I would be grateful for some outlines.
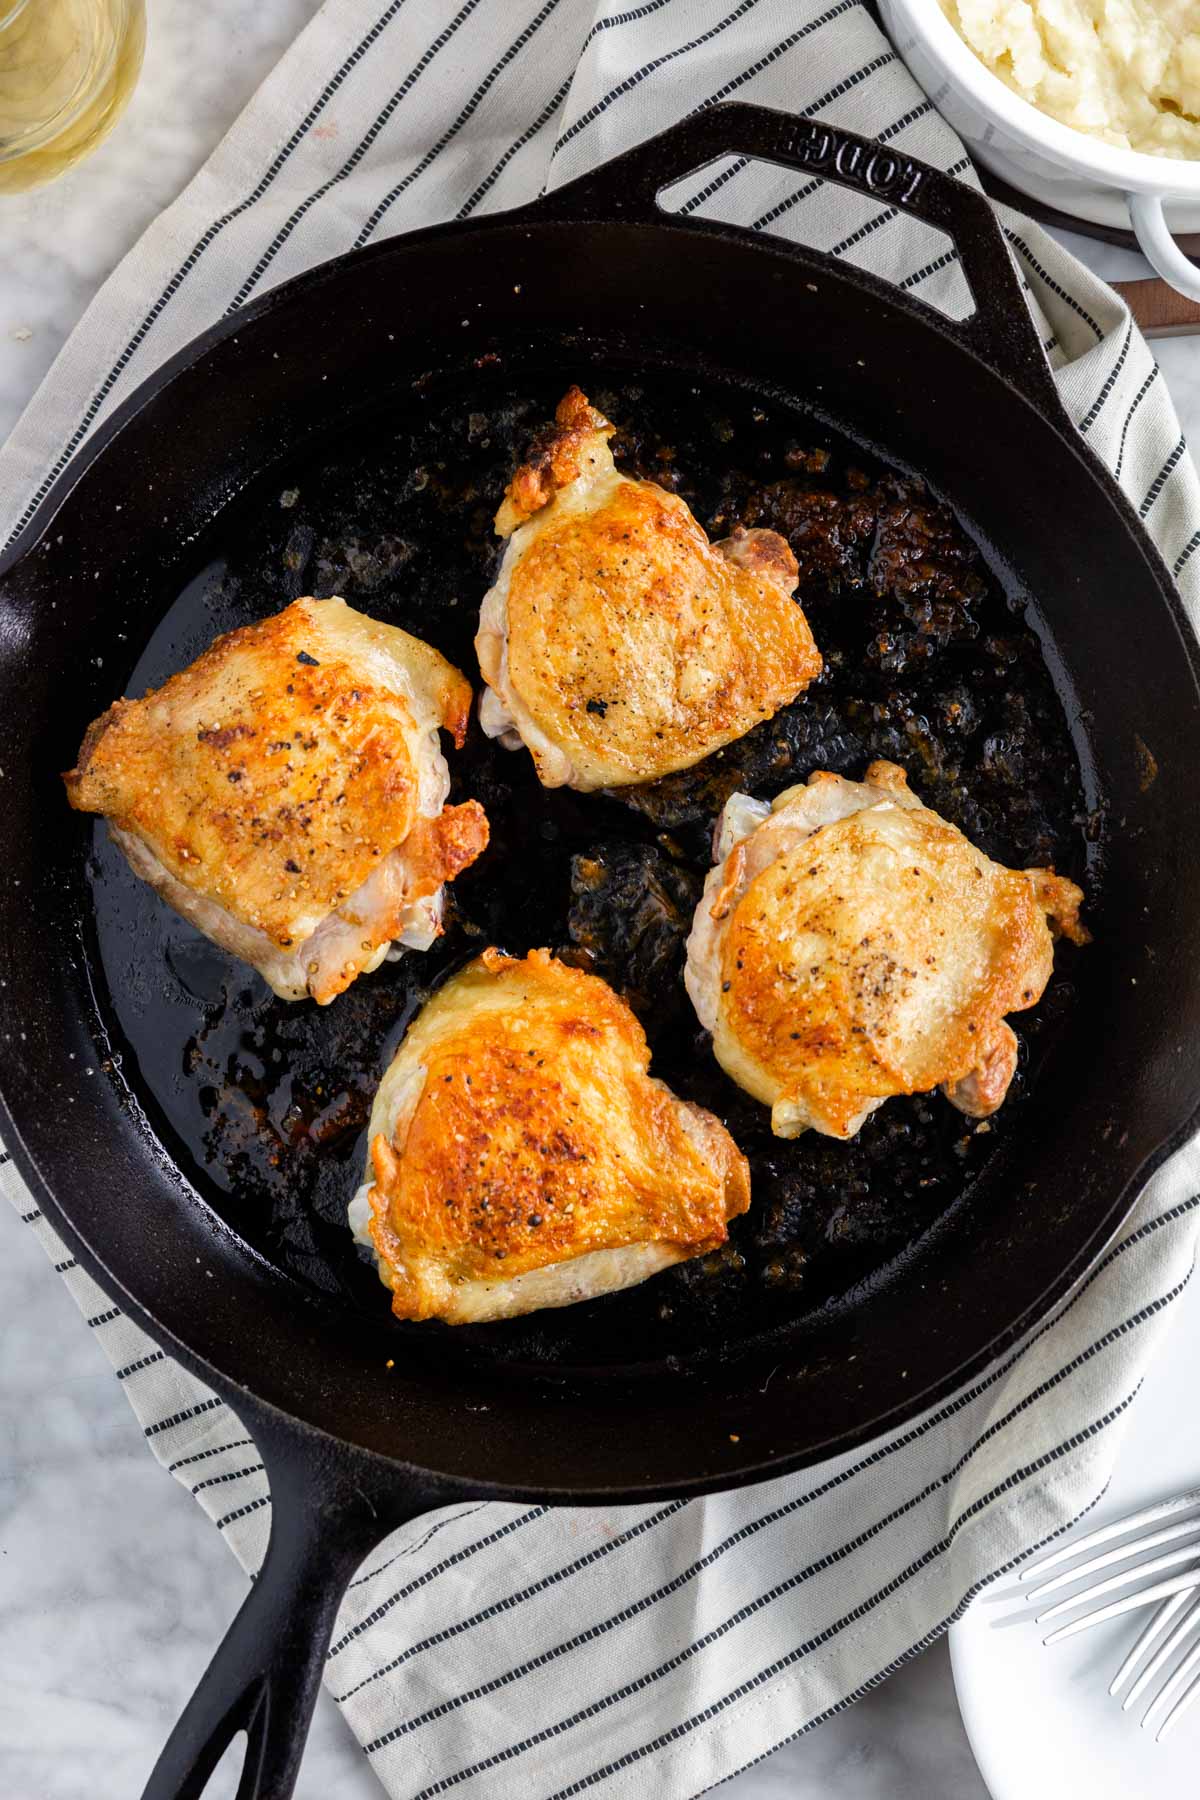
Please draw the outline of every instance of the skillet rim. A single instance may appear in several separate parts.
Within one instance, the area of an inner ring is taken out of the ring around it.
[[[818,1445],[727,1467],[682,1481],[638,1486],[569,1487],[513,1485],[437,1474],[339,1436],[259,1397],[254,1390],[221,1371],[160,1321],[109,1271],[104,1255],[80,1234],[40,1173],[0,1087],[0,1119],[14,1164],[44,1211],[84,1266],[146,1333],[245,1415],[256,1415],[266,1425],[338,1446],[340,1451],[393,1470],[408,1468],[446,1485],[450,1494],[497,1495],[579,1504],[723,1491],[796,1471],[857,1448],[923,1413],[972,1380],[1066,1297],[1114,1240],[1151,1175],[1200,1127],[1200,1100],[1128,1173],[1081,1248],[1008,1325],[942,1377],[868,1421]],[[564,189],[527,207],[470,221],[437,225],[331,259],[268,291],[243,311],[218,321],[157,368],[111,415],[57,479],[0,560],[1,580],[32,554],[96,461],[110,450],[133,419],[189,368],[280,308],[312,295],[351,264],[396,255],[436,238],[478,236],[523,225],[579,225],[581,218],[562,215]],[[1112,475],[1083,441],[1059,401],[1052,409],[997,368],[955,324],[854,265],[831,265],[821,254],[787,240],[751,238],[737,226],[668,214],[633,219],[602,210],[586,222],[724,238],[737,249],[777,255],[790,264],[855,284],[876,300],[955,343],[1050,429],[1064,453],[1076,461],[1118,514],[1166,606],[1184,652],[1193,687],[1200,699],[1200,648],[1161,555]]]

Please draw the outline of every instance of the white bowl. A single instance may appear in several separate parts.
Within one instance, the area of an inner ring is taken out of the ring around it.
[[[1171,231],[1200,231],[1200,160],[1161,157],[1123,149],[1058,122],[1018,96],[987,67],[960,36],[935,0],[878,0],[885,27],[913,75],[962,138],[975,159],[1021,191],[1081,220],[1118,227],[1131,223],[1143,252],[1159,274],[1181,293],[1200,301],[1200,271],[1175,244]]]

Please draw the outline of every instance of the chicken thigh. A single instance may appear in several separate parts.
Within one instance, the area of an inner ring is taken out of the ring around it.
[[[490,949],[442,987],[412,1024],[378,1090],[371,1115],[368,1173],[350,1208],[350,1226],[374,1256],[398,1317],[462,1324],[559,1307],[634,1285],[668,1266],[723,1244],[728,1220],[749,1206],[749,1166],[720,1122],[648,1075],[649,1053],[643,1031],[629,1008],[603,981],[536,950],[520,961]]]
[[[76,767],[64,777],[72,806],[103,814],[135,872],[202,932],[260,972],[279,997],[328,1002],[387,955],[392,943],[426,949],[441,932],[442,887],[480,855],[488,840],[487,818],[477,801],[448,807],[449,775],[437,736],[443,725],[461,745],[472,701],[469,683],[437,651],[402,630],[375,622],[337,599],[304,598],[269,618],[219,637],[195,662],[137,701],[119,700],[87,730]]]
[[[941,1088],[970,1117],[985,1118],[1002,1103],[1015,1068],[1017,1041],[1004,1016],[1037,1003],[1053,970],[1053,928],[1077,942],[1088,941],[1078,917],[1083,896],[1077,885],[1046,870],[1013,871],[993,862],[913,794],[900,767],[877,761],[860,783],[821,771],[768,804],[735,793],[722,813],[711,871],[688,939],[685,984],[720,1064],[738,1084],[770,1108],[773,1133],[790,1138],[808,1129],[847,1140],[886,1098]]]
[[[786,540],[770,530],[742,530],[713,545],[682,499],[656,485],[618,473],[608,443],[614,427],[573,387],[557,408],[556,425],[514,477],[496,517],[496,532],[508,541],[498,576],[482,605],[476,648],[486,687],[479,713],[484,730],[511,749],[528,746],[543,784],[589,790],[642,783],[693,765],[793,701],[823,666],[795,592],[798,567]]]

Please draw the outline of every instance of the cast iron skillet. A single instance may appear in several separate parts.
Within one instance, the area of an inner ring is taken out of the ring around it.
[[[1125,500],[1064,417],[987,204],[944,175],[835,129],[736,104],[706,112],[527,209],[389,241],[310,272],[211,330],[141,387],[52,490],[0,570],[0,751],[5,807],[6,877],[0,895],[4,1137],[39,1203],[82,1263],[137,1322],[235,1407],[262,1450],[274,1497],[270,1550],[257,1582],[150,1778],[151,1800],[196,1795],[236,1730],[250,1733],[240,1800],[291,1793],[337,1606],[348,1578],[371,1545],[418,1512],[471,1497],[611,1504],[733,1487],[800,1468],[876,1435],[953,1389],[1065,1292],[1116,1229],[1146,1177],[1195,1122],[1194,1043],[1200,1012],[1200,844],[1189,830],[1200,747],[1197,655],[1168,575]],[[1103,916],[1072,1028],[1025,1110],[1023,1130],[1002,1170],[882,1286],[819,1331],[773,1341],[769,1385],[756,1352],[645,1367],[614,1343],[609,1367],[480,1366],[433,1337],[398,1356],[386,1313],[337,1307],[289,1282],[223,1225],[148,1127],[136,1070],[112,1063],[102,982],[93,977],[84,868],[89,831],[64,805],[58,772],[71,764],[83,727],[120,689],[199,539],[234,495],[278,461],[407,396],[428,374],[469,382],[488,359],[564,372],[598,349],[632,367],[662,364],[813,402],[849,433],[924,473],[1008,560],[1030,596],[1078,743],[1088,798],[1111,818]],[[798,246],[657,210],[656,194],[670,182],[732,151],[825,176],[930,222],[953,238],[977,306],[972,318],[952,324],[865,274]]]

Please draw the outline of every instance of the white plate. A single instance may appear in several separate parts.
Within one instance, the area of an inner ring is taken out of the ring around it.
[[[996,1623],[1023,1610],[983,1594],[950,1633],[951,1659],[962,1718],[983,1778],[995,1800],[1194,1800],[1200,1787],[1200,1701],[1160,1745],[1139,1724],[1144,1701],[1128,1714],[1107,1693],[1109,1682],[1151,1613],[1146,1609],[1048,1648],[1042,1642],[1050,1628],[1025,1620],[1009,1626]],[[1178,1301],[1175,1319],[1133,1407],[1109,1492],[1078,1528],[1079,1533],[1154,1500],[1200,1484],[1200,1413],[1195,1400],[1200,1368],[1200,1274]],[[1010,1576],[996,1584],[996,1594],[1014,1590]]]

